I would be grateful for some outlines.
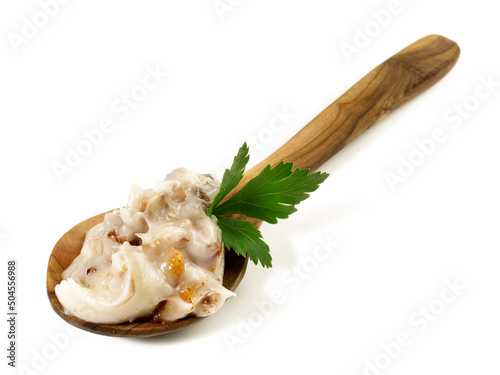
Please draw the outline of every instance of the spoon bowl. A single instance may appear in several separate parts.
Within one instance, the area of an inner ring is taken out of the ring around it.
[[[227,200],[251,179],[256,176],[269,164],[273,167],[281,161],[294,163],[294,168],[307,168],[314,171],[332,156],[378,121],[441,79],[455,64],[461,51],[456,43],[440,35],[429,35],[413,43],[382,63],[366,75],[273,154],[246,172],[240,184],[228,195]],[[103,220],[105,213],[101,213],[80,223],[68,231],[56,244],[49,259],[47,274],[47,293],[52,307],[59,316],[72,325],[91,332],[110,336],[145,337],[159,335],[178,330],[204,319],[189,316],[172,323],[155,323],[147,320],[118,324],[100,324],[88,322],[65,314],[62,306],[55,295],[55,286],[62,281],[61,274],[79,254],[87,231]],[[247,265],[247,258],[239,256],[231,251],[226,251],[223,284],[227,289],[234,291],[244,276]],[[257,220],[233,214],[234,218],[250,221],[258,228],[262,222]]]
[[[62,280],[61,274],[80,253],[85,238],[86,232],[99,223],[103,222],[106,212],[100,214],[85,220],[72,228],[56,243],[49,260],[47,276],[47,289],[49,300],[53,309],[59,316],[72,325],[90,332],[111,336],[148,337],[175,331],[206,318],[190,316],[171,323],[154,322],[146,320],[119,324],[99,324],[86,321],[73,316],[66,315],[62,306],[55,293],[55,288]],[[244,276],[248,262],[247,258],[240,256],[233,252],[226,252],[223,285],[231,291],[235,290]]]

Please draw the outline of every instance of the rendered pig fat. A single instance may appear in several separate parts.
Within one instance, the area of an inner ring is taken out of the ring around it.
[[[206,211],[219,189],[219,184],[213,176],[199,175],[181,167],[171,173],[153,189],[143,190],[133,185],[127,206],[106,214],[103,222],[88,231],[80,254],[62,274],[63,281],[54,289],[67,314],[92,322],[114,324],[133,321],[140,318],[150,318],[157,321],[174,321],[189,315],[206,316],[216,312],[233,293],[222,286],[224,254],[220,230],[214,219],[207,216]]]

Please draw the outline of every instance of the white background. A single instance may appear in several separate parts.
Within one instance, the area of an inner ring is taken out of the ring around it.
[[[17,363],[23,373],[74,374],[134,372],[228,374],[268,373],[375,374],[499,373],[500,304],[498,294],[500,183],[498,172],[500,130],[497,111],[500,75],[498,14],[489,0],[459,1],[401,0],[394,13],[389,1],[169,1],[71,1],[43,11],[44,1],[3,2],[0,6],[1,41],[0,46],[0,171],[2,178],[0,199],[1,311],[7,311],[7,258],[18,259],[18,324]],[[261,227],[272,252],[275,267],[266,270],[251,264],[237,294],[216,315],[184,331],[152,339],[123,339],[100,336],[81,331],[68,337],[69,326],[52,311],[45,292],[46,265],[54,243],[72,226],[90,216],[125,204],[132,181],[146,188],[175,168],[183,165],[201,173],[223,171],[244,140],[258,139],[251,165],[266,157],[372,68],[413,41],[435,32],[459,43],[462,53],[456,67],[438,84],[385,119],[321,167],[332,175],[289,220]],[[426,139],[439,127],[446,138],[391,190],[386,172],[397,173],[401,160],[418,154],[416,141]],[[114,129],[58,179],[53,163],[64,163],[69,151],[85,141],[84,131],[95,129],[108,118]],[[116,111],[116,101],[138,89],[150,68],[169,73],[128,113]],[[18,373],[6,366],[7,323],[1,325],[1,372]],[[329,257],[314,258],[320,243],[337,243]],[[273,130],[270,124],[277,112],[286,111],[291,118]],[[272,291],[282,292],[284,301],[269,302]],[[357,46],[357,52],[347,57],[340,46]],[[461,106],[464,112],[452,121],[449,116]],[[394,344],[403,334],[405,347]],[[364,42],[359,30],[372,34]],[[448,284],[459,284],[454,295]],[[487,79],[494,84],[479,88]],[[26,23],[37,22],[33,31]]]

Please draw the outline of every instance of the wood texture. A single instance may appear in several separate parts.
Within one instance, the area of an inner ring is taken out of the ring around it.
[[[314,171],[344,147],[377,122],[405,103],[437,82],[451,70],[460,56],[460,49],[456,43],[440,35],[429,35],[413,43],[379,65],[365,76],[333,103],[324,110],[284,145],[271,155],[248,171],[236,191],[269,164],[273,166],[282,161],[293,162],[295,168],[308,168]]]
[[[245,173],[245,177],[231,195],[235,193],[250,179],[254,177],[268,164],[275,165],[282,161],[294,163],[294,167],[309,168],[313,171],[378,121],[406,102],[431,86],[443,77],[455,64],[461,51],[456,43],[439,35],[429,35],[410,45],[378,66],[359,81],[337,100],[329,106],[277,151]],[[188,317],[171,324],[142,321],[126,324],[111,325],[90,323],[64,314],[63,308],[55,296],[54,287],[61,282],[61,274],[79,253],[86,233],[90,228],[103,220],[104,213],[81,222],[71,229],[55,245],[49,261],[47,273],[47,291],[52,308],[67,322],[90,332],[112,336],[129,336],[144,337],[157,335],[178,330],[201,320],[202,318]],[[230,252],[226,254],[226,265],[224,273],[224,287],[234,291],[243,277],[247,266],[247,259]],[[241,216],[236,217],[253,222],[257,228],[262,222]]]

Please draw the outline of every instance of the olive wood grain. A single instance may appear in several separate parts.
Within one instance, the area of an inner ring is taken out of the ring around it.
[[[231,195],[237,191],[250,179],[254,177],[268,164],[275,165],[282,161],[294,163],[294,167],[307,168],[313,171],[345,146],[378,121],[406,102],[431,86],[444,76],[455,64],[461,51],[456,43],[439,35],[429,35],[410,45],[375,68],[315,118],[277,151],[245,173],[245,177]],[[104,213],[86,220],[69,230],[56,244],[49,260],[47,275],[47,291],[52,308],[65,320],[75,326],[94,333],[112,336],[129,336],[144,337],[157,335],[177,330],[201,320],[203,318],[188,317],[171,324],[143,321],[115,325],[90,323],[74,317],[66,315],[54,292],[55,286],[61,282],[61,274],[80,252],[86,232],[95,225],[103,221]],[[224,286],[234,291],[243,277],[247,266],[247,259],[228,252],[226,256],[224,276]],[[251,221],[258,227],[261,222],[240,216],[238,218]]]
[[[293,162],[295,168],[309,168],[312,172],[370,127],[393,111],[437,82],[451,70],[460,56],[460,49],[456,43],[440,35],[433,34],[425,37],[413,43],[379,65],[366,75],[323,111],[279,149],[247,172],[244,178],[233,194],[254,177],[269,163],[272,167],[282,161]]]

